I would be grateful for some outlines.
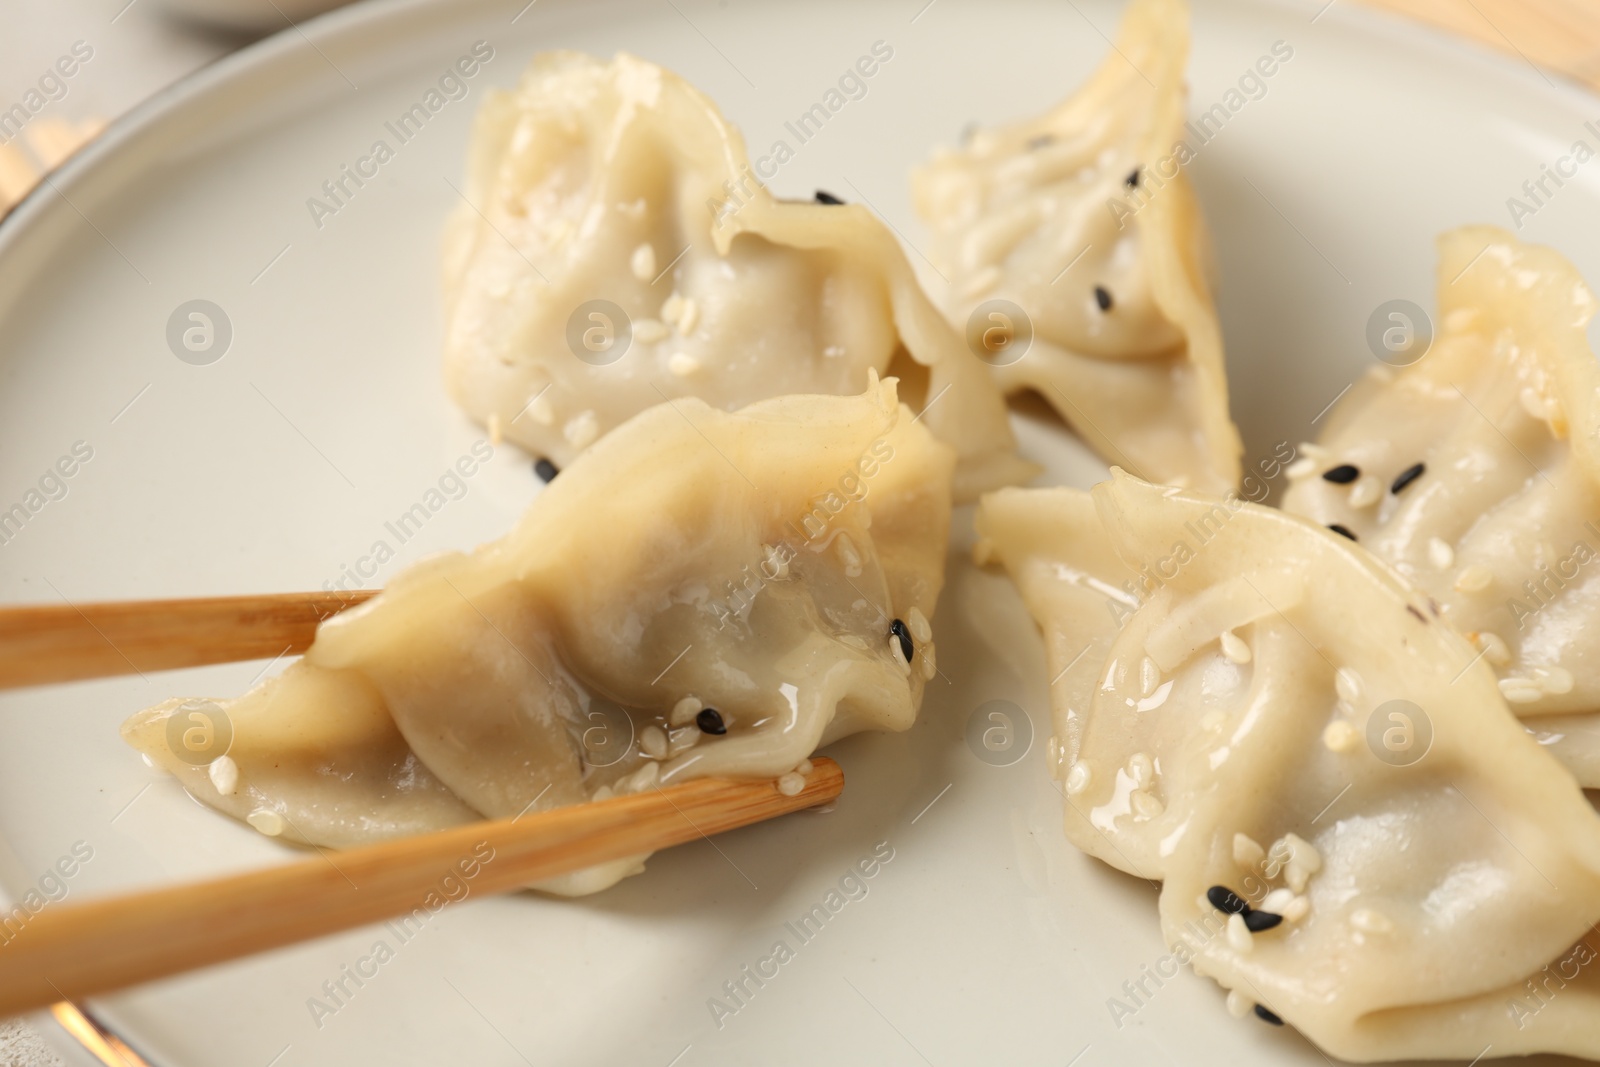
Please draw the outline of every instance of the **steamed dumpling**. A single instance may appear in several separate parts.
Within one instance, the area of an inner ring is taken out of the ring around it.
[[[1033,470],[1017,458],[1003,402],[982,365],[926,299],[893,235],[865,206],[779,201],[753,176],[742,137],[704,95],[661,67],[622,53],[608,64],[577,53],[559,52],[537,57],[514,93],[491,93],[475,122],[465,196],[447,226],[444,275],[447,317],[445,377],[453,398],[473,417],[561,467],[614,427],[663,400],[692,396],[729,411],[777,394],[858,394],[872,372],[899,374],[927,424],[958,453],[957,495],[1023,479]]]
[[[1555,1052],[1600,1058],[1600,974],[1592,929],[1600,915],[1600,820],[1571,776],[1518,725],[1473,649],[1430,611],[1428,599],[1343,537],[1277,510],[1150,485],[1120,474],[1093,490],[1005,490],[985,498],[978,520],[981,550],[1006,565],[1046,637],[1056,725],[1051,766],[1066,796],[1065,832],[1077,846],[1120,869],[1163,882],[1159,909],[1164,935],[1179,958],[1231,991],[1228,1006],[1243,1015],[1254,1005],[1296,1027],[1331,1055],[1355,1061]],[[1232,917],[1211,898],[1235,908],[1224,889],[1248,904],[1252,915]]]
[[[914,203],[934,235],[929,254],[949,285],[944,308],[972,339],[999,338],[991,369],[1004,392],[1034,390],[1107,460],[1156,481],[1222,492],[1239,482],[1241,443],[1229,415],[1221,333],[1204,272],[1210,244],[1194,193],[1181,167],[1191,156],[1184,138],[1184,69],[1189,45],[1187,0],[1135,0],[1125,17],[1115,50],[1079,92],[1039,118],[976,132],[964,147],[940,154],[914,178]],[[988,302],[1004,300],[1020,308],[1031,325],[1032,341],[1019,359],[1007,353],[1004,330],[1017,330],[1015,315]]]
[[[597,444],[542,492],[510,535],[468,553],[449,553],[412,567],[370,601],[323,624],[303,660],[236,701],[171,701],[132,716],[123,735],[209,805],[289,840],[341,847],[489,817],[507,817],[705,775],[775,777],[795,769],[817,747],[862,729],[904,730],[913,724],[935,653],[923,637],[943,580],[954,454],[900,403],[891,379],[857,396],[777,397],[729,414],[692,398],[652,407]],[[200,764],[179,742],[191,719],[219,704],[233,730],[225,762]],[[633,859],[542,887],[566,892],[593,892],[640,868]]]
[[[1600,367],[1585,338],[1596,300],[1571,264],[1551,249],[1521,243],[1507,231],[1481,226],[1450,231],[1439,240],[1438,334],[1426,356],[1401,370],[1377,365],[1334,407],[1314,459],[1296,470],[1284,507],[1323,524],[1339,524],[1438,601],[1446,621],[1468,638],[1497,673],[1501,691],[1515,712],[1591,787],[1600,782],[1600,505]]]

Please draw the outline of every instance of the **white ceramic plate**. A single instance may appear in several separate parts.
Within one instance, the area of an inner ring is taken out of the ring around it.
[[[469,120],[487,85],[509,85],[537,49],[631,50],[675,69],[713,96],[761,150],[879,39],[894,58],[778,175],[777,192],[800,196],[820,187],[871,202],[913,245],[922,238],[908,207],[907,169],[970,122],[1032,113],[1058,100],[1100,61],[1119,14],[1117,3],[759,3],[443,1],[357,6],[273,38],[204,71],[142,107],[0,224],[0,511],[11,506],[80,440],[94,455],[0,552],[0,599],[33,602],[316,588],[356,561],[481,435],[446,402],[438,381],[437,245],[442,216],[456,203]],[[101,999],[96,1011],[155,1064],[555,1063],[566,1064],[1322,1064],[1324,1058],[1293,1032],[1229,1018],[1213,984],[1183,973],[1118,1023],[1107,1004],[1163,955],[1151,888],[1079,856],[1060,836],[1061,799],[1042,768],[1049,721],[1038,641],[1018,611],[979,618],[965,609],[979,575],[958,563],[935,623],[945,674],[909,735],[861,737],[834,747],[850,784],[835,812],[798,816],[655,857],[648,873],[596,898],[565,903],[524,895],[452,906],[408,943],[379,926]],[[1192,168],[1215,232],[1234,404],[1252,458],[1315,435],[1314,418],[1370,359],[1362,336],[1370,312],[1393,297],[1432,307],[1432,235],[1464,221],[1509,222],[1505,200],[1588,131],[1596,100],[1519,64],[1337,2],[1314,22],[1317,4],[1201,0],[1192,65],[1193,113],[1208,109],[1277,40],[1295,55],[1200,153]],[[237,693],[269,666],[258,663],[11,693],[0,698],[0,883],[18,895],[79,841],[94,853],[68,885],[69,899],[282,862],[289,851],[195,804],[118,740],[127,713],[173,694]],[[374,578],[380,582],[423,552],[499,536],[538,489],[527,458],[506,446]],[[305,205],[480,38],[495,49],[489,65],[320,229]],[[1531,218],[1524,234],[1555,245],[1600,280],[1600,163],[1592,163]],[[169,316],[192,299],[214,301],[232,324],[227,354],[206,367],[179,361],[165,340]],[[1012,700],[1034,738],[1007,767],[981,762],[965,738],[977,708]],[[785,931],[881,841],[894,858],[807,944]],[[1048,420],[1021,419],[1026,447],[1060,479],[1088,485],[1104,469]],[[707,1004],[782,937],[798,951],[720,1027]],[[384,939],[395,954],[320,1021],[307,1004]]]

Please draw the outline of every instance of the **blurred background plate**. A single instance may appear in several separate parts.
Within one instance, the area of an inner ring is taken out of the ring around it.
[[[705,3],[444,0],[355,6],[286,31],[199,72],[116,124],[0,223],[0,511],[21,500],[61,455],[93,453],[0,552],[0,599],[12,603],[308,589],[335,581],[380,539],[399,551],[372,585],[424,553],[498,537],[539,489],[528,458],[507,445],[403,546],[384,525],[420,499],[483,434],[452,410],[439,385],[438,243],[442,218],[457,202],[470,119],[488,86],[509,86],[538,49],[629,50],[676,70],[714,97],[760,152],[880,40],[894,56],[773,181],[780,196],[826,189],[869,202],[916,250],[923,237],[909,209],[907,170],[967,125],[1035,113],[1066,95],[1103,59],[1121,7],[1111,2]],[[1111,872],[1071,850],[1060,833],[1061,796],[1042,768],[1049,721],[1040,643],[1001,578],[974,573],[959,546],[936,624],[943,674],[909,735],[856,738],[833,747],[850,784],[834,812],[798,816],[656,856],[647,875],[580,902],[519,896],[452,906],[409,941],[377,926],[95,1001],[95,1012],[153,1064],[546,1063],[572,1064],[1323,1064],[1324,1058],[1293,1032],[1229,1018],[1214,985],[1185,973],[1157,984],[1145,977],[1164,958],[1151,885]],[[1216,0],[1197,11],[1190,113],[1208,111],[1279,40],[1294,54],[1200,151],[1191,168],[1213,227],[1234,405],[1252,461],[1315,435],[1317,418],[1370,359],[1367,318],[1392,298],[1433,307],[1433,235],[1463,222],[1512,223],[1507,202],[1600,120],[1596,99],[1531,67],[1347,5]],[[175,694],[233,694],[281,664],[253,663],[0,695],[0,886],[18,897],[75,846],[93,855],[64,886],[68,899],[283,862],[288,850],[202,808],[122,745],[116,729],[128,712]],[[484,69],[320,226],[306,206],[480,40],[494,50]],[[1590,164],[1526,218],[1522,236],[1552,244],[1600,280],[1600,163]],[[1105,471],[1049,418],[1018,414],[1025,446],[1060,481],[1088,485]],[[175,312],[207,300],[229,335],[203,366],[176,358],[167,337]],[[804,945],[783,926],[811,910],[859,859],[893,857]],[[743,973],[783,937],[796,954],[759,987]],[[1142,980],[1136,1013],[1116,1018],[1107,1002]],[[381,939],[393,958],[365,964]]]

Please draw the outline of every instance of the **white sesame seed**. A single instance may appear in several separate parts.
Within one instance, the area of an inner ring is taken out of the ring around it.
[[[1285,472],[1289,479],[1297,481],[1302,480],[1316,472],[1317,462],[1308,455],[1296,460],[1286,468]]]
[[[931,680],[937,674],[936,657],[936,649],[934,644],[930,642],[922,646],[920,659],[922,675],[925,680]]]
[[[1469,636],[1474,646],[1483,652],[1485,657],[1492,665],[1503,666],[1511,662],[1511,656],[1510,649],[1506,643],[1498,634],[1488,631],[1480,631]]]
[[[1454,584],[1455,590],[1463,592],[1478,592],[1487,589],[1493,581],[1493,572],[1483,564],[1474,563],[1466,566],[1458,574]]]
[[[1147,656],[1141,661],[1139,680],[1141,697],[1149,697],[1159,687],[1161,680],[1161,672],[1159,667],[1151,657]]]
[[[1220,731],[1226,723],[1226,714],[1219,710],[1213,708],[1202,716],[1200,723],[1203,730],[1213,733]]]
[[[847,350],[844,346],[835,344],[825,346],[823,350],[823,354],[826,358],[835,359],[844,356]]]
[[[1285,908],[1287,908],[1295,898],[1296,894],[1291,889],[1279,887],[1268,893],[1259,906],[1261,911],[1282,915]]]
[[[239,781],[239,769],[235,761],[226,754],[212,761],[208,768],[208,776],[212,784],[221,796],[231,796],[237,793]]]
[[[1265,857],[1265,851],[1261,845],[1248,835],[1241,833],[1235,833],[1232,843],[1232,853],[1235,861],[1241,868],[1254,869]]]
[[[691,723],[705,706],[700,699],[691,694],[680,699],[674,706],[669,717],[670,724],[674,726],[681,726]]]
[[[1392,931],[1394,927],[1392,921],[1382,913],[1369,908],[1360,908],[1352,912],[1350,916],[1350,922],[1353,927],[1365,933],[1380,934]]]
[[[1067,774],[1065,782],[1065,791],[1070,796],[1080,795],[1090,786],[1093,776],[1091,765],[1086,761],[1080,759],[1073,764]]]
[[[1137,789],[1129,794],[1130,806],[1135,816],[1141,819],[1152,819],[1160,816],[1164,811],[1164,805],[1160,800],[1146,790]]]
[[[1302,442],[1298,445],[1297,452],[1315,462],[1326,458],[1328,454],[1328,449],[1313,442]]]
[[[670,334],[669,328],[658,319],[646,318],[633,323],[632,330],[632,337],[641,343],[652,344],[660,341]]]
[[[1322,741],[1326,748],[1337,753],[1347,753],[1355,749],[1360,739],[1360,733],[1350,721],[1341,718],[1330,722],[1323,732]]]
[[[790,771],[777,779],[777,789],[783,796],[797,796],[805,787],[805,778],[801,775]]]
[[[972,558],[975,565],[980,566],[985,566],[990,563],[994,556],[994,548],[993,543],[988,537],[980,537],[974,544],[972,550]]]
[[[631,271],[636,279],[647,282],[652,281],[656,274],[656,259],[653,247],[648,243],[642,243],[634,250],[630,262]]]
[[[1498,685],[1503,698],[1512,703],[1532,703],[1538,701],[1545,695],[1544,691],[1535,680],[1523,677],[1507,677],[1499,680]]]
[[[999,282],[1001,275],[998,265],[990,264],[973,274],[961,287],[961,294],[966,297],[975,297],[987,292],[995,287]]]
[[[563,436],[574,448],[582,449],[593,443],[599,435],[599,420],[594,410],[585,410],[567,422],[563,429]]]
[[[1227,921],[1227,938],[1229,946],[1233,951],[1241,955],[1249,954],[1253,949],[1253,936],[1246,923],[1242,914],[1235,913],[1230,915]]]
[[[1284,908],[1282,913],[1286,922],[1297,922],[1302,919],[1308,914],[1310,906],[1309,900],[1306,896],[1298,895],[1288,904]]]
[[[612,787],[609,785],[602,785],[594,791],[591,797],[591,801],[600,801],[610,799],[614,794]]]
[[[1237,1019],[1241,1019],[1250,1014],[1254,1007],[1254,1002],[1236,990],[1229,990],[1226,999],[1226,1009],[1231,1016]]]
[[[1220,645],[1222,653],[1226,659],[1235,664],[1245,664],[1250,662],[1252,658],[1252,652],[1249,644],[1231,630],[1223,630],[1220,636]]]
[[[836,551],[848,577],[858,577],[862,572],[862,559],[853,542],[848,534],[841,533],[836,542]]]
[[[808,758],[800,761],[794,769],[794,773],[804,776],[809,775],[814,769],[814,763]]]
[[[246,820],[248,824],[266,836],[278,836],[282,834],[285,828],[285,821],[279,813],[270,809],[256,809],[247,815]]]
[[[785,580],[789,575],[789,558],[775,546],[763,544],[763,549],[765,557],[765,562],[770,571],[770,580]]]
[[[1384,489],[1383,483],[1376,477],[1369,474],[1358,478],[1351,486],[1347,497],[1350,507],[1358,509],[1364,509],[1376,503],[1381,499]]]
[[[699,370],[701,365],[699,360],[692,356],[682,352],[676,352],[671,355],[668,361],[668,369],[675,377],[687,377]]]
[[[502,426],[500,416],[496,413],[491,413],[487,419],[487,429],[490,443],[495,446],[499,446],[503,440]]]
[[[1453,332],[1465,332],[1471,330],[1479,318],[1479,309],[1463,307],[1455,309],[1447,314],[1444,321],[1446,330]]]
[[[898,635],[892,633],[887,636],[887,644],[890,652],[891,658],[901,669],[902,674],[909,675],[910,671],[910,664],[905,658]]]
[[[703,735],[696,725],[674,728],[668,735],[668,757],[676,756],[694,746]]]
[[[548,400],[541,395],[530,402],[526,410],[528,415],[538,424],[544,426],[549,426],[553,424],[555,416],[553,407]]]
[[[666,757],[668,750],[668,739],[666,733],[659,726],[651,725],[644,728],[639,737],[641,751],[644,755],[653,759],[660,759]]]
[[[647,206],[645,198],[641,197],[631,202],[620,202],[616,205],[618,211],[631,219],[638,220],[644,216]]]
[[[684,335],[691,334],[698,322],[698,306],[694,298],[684,298],[677,322],[679,332]]]
[[[1360,676],[1351,668],[1345,667],[1336,670],[1335,681],[1336,692],[1340,700],[1353,704],[1360,699],[1363,688]]]
[[[1437,537],[1433,537],[1429,540],[1427,550],[1430,563],[1438,570],[1447,570],[1453,565],[1455,553],[1450,544]]]
[[[1570,671],[1558,666],[1553,666],[1536,671],[1538,684],[1544,692],[1553,695],[1564,695],[1571,692],[1574,686],[1574,678]]]
[[[910,631],[914,639],[919,643],[925,643],[932,639],[931,627],[926,617],[918,607],[912,606],[909,610],[906,620]]]
[[[634,792],[641,792],[656,786],[659,782],[660,764],[652,761],[643,764],[628,780],[628,788]]]
[[[663,303],[660,310],[659,319],[669,326],[676,326],[682,313],[684,300],[675,290]]]
[[[1127,771],[1138,789],[1146,789],[1154,782],[1155,772],[1153,760],[1147,753],[1139,752],[1132,755],[1127,762]]]
[[[1519,402],[1527,414],[1536,419],[1544,420],[1547,416],[1549,405],[1542,395],[1531,387],[1523,387],[1519,393]]]

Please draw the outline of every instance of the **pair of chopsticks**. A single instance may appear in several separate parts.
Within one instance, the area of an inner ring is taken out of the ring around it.
[[[658,850],[832,801],[843,791],[843,772],[832,760],[817,758],[800,794],[785,797],[772,782],[706,778],[638,794],[493,821],[313,857],[280,867],[202,882],[74,904],[48,905],[0,946],[0,1017],[111,990],[410,913],[467,860],[477,869],[468,883],[472,897],[501,893],[612,860]],[[309,648],[319,621],[368,598],[370,594],[303,594],[0,609],[0,689],[290,654]]]

